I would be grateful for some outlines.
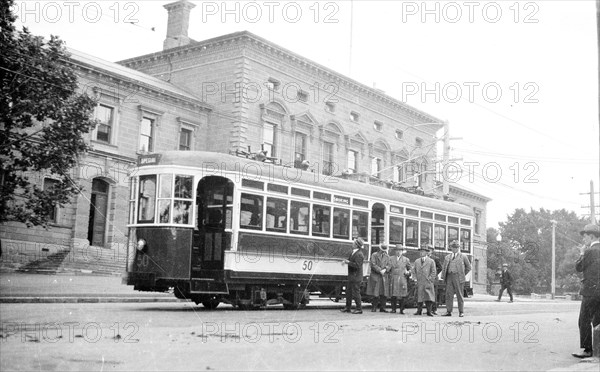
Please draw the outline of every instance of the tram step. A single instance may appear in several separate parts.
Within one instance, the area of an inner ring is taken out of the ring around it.
[[[192,279],[190,289],[190,293],[216,294],[228,294],[229,292],[228,288],[227,283],[207,281],[205,280],[196,280]]]

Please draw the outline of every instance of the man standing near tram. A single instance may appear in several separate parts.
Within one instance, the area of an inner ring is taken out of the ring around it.
[[[408,278],[410,274],[411,267],[410,260],[404,256],[405,249],[399,244],[392,248],[394,253],[390,257],[391,264],[390,279],[391,312],[396,314],[397,302],[399,298],[399,313],[404,315],[405,300],[408,295]]]
[[[413,276],[416,278],[417,284],[417,312],[413,315],[422,315],[422,311],[423,303],[425,303],[427,314],[427,316],[434,316],[432,312],[432,305],[435,300],[434,286],[434,282],[437,278],[435,263],[432,259],[428,257],[429,248],[423,245],[419,249],[421,257],[415,260],[412,269]]]
[[[471,270],[471,265],[467,256],[462,254],[459,250],[460,243],[456,240],[453,240],[450,245],[452,253],[446,256],[444,261],[441,279],[446,283],[446,290],[445,294],[446,300],[446,313],[441,316],[452,316],[454,295],[456,294],[459,312],[459,317],[464,317],[464,300],[463,296],[464,284],[466,280],[465,277]]]
[[[388,275],[391,268],[391,263],[390,258],[388,255],[388,244],[381,244],[378,252],[372,254],[370,261],[370,273],[367,288],[367,295],[372,297],[372,312],[376,312],[379,305],[380,312],[387,312],[385,309],[390,288],[389,289]]]

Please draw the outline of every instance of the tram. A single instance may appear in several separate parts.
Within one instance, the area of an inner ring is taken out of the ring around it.
[[[347,266],[341,262],[351,254],[353,238],[360,237],[366,242],[363,248],[365,256],[364,270],[365,279],[369,274],[369,257],[381,243],[406,246],[411,262],[418,256],[417,249],[422,244],[432,244],[441,260],[451,240],[459,240],[462,252],[472,258],[472,237],[473,217],[471,208],[460,204],[300,169],[214,152],[171,151],[140,156],[130,178],[130,195],[128,209],[128,260],[123,282],[140,291],[173,292],[179,298],[187,298],[211,310],[223,302],[244,309],[281,304],[287,309],[296,309],[307,305],[311,293],[338,299],[343,297],[347,278]]]

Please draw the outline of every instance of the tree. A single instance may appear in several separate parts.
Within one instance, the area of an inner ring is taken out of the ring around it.
[[[578,255],[578,246],[581,241],[579,232],[585,224],[584,220],[577,217],[575,213],[564,209],[551,211],[542,208],[538,210],[531,210],[527,212],[523,209],[516,209],[514,213],[508,217],[507,221],[500,224],[503,249],[499,253],[504,261],[509,257],[518,258],[513,262],[509,262],[515,280],[514,287],[515,291],[521,293],[529,293],[539,291],[550,291],[552,266],[551,256],[552,238],[552,220],[557,221],[555,246],[557,291],[575,291],[579,287],[578,278],[573,267]],[[503,263],[491,255],[489,247],[496,243],[495,239],[490,243],[490,234],[488,230],[488,267],[493,268]]]
[[[30,226],[39,225],[46,226],[56,206],[67,204],[80,188],[70,178],[68,172],[77,162],[78,156],[88,149],[83,137],[96,123],[90,117],[96,102],[85,94],[77,94],[77,77],[68,63],[69,54],[60,39],[53,35],[49,41],[39,36],[34,36],[25,28],[19,32],[14,25],[16,18],[10,10],[15,0],[0,2],[0,100],[0,161],[2,165],[0,176],[0,222],[11,220],[20,221]],[[32,176],[49,175],[57,181],[45,190]]]

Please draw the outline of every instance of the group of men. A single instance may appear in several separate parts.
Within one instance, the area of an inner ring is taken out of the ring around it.
[[[371,312],[386,312],[387,298],[391,298],[391,312],[395,314],[398,307],[400,314],[404,314],[405,301],[408,295],[408,282],[411,278],[416,281],[417,289],[417,311],[414,315],[421,315],[425,305],[427,317],[437,315],[437,278],[441,271],[441,279],[446,283],[446,313],[441,316],[452,316],[454,295],[457,299],[460,318],[464,316],[464,306],[463,291],[466,275],[471,271],[471,265],[467,256],[459,252],[460,244],[455,239],[450,245],[452,252],[445,257],[443,265],[435,256],[432,256],[433,246],[429,244],[419,247],[420,257],[411,264],[408,258],[404,256],[406,249],[399,245],[393,247],[394,254],[388,254],[389,248],[387,244],[381,244],[379,250],[372,254],[370,261],[370,273],[366,294],[372,298]],[[348,264],[348,281],[346,289],[346,306],[339,311],[362,315],[362,304],[360,294],[360,286],[363,276],[363,269],[364,255],[361,251],[364,243],[360,237],[353,241],[353,252],[343,263]],[[356,304],[356,309],[351,311],[352,298]]]

